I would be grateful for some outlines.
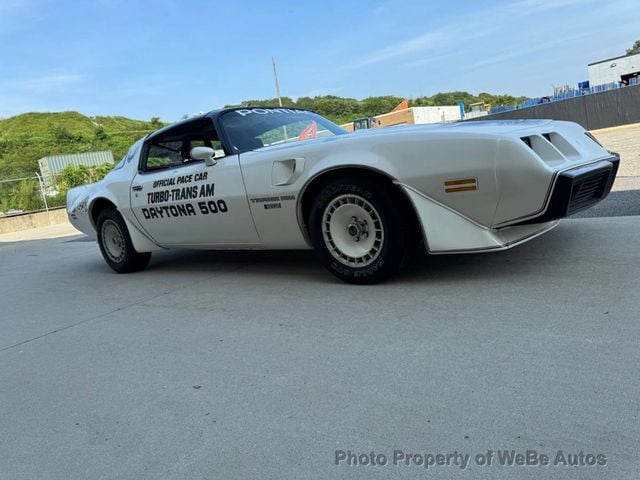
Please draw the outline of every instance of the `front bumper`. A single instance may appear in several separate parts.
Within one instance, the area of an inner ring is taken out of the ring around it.
[[[559,219],[589,208],[604,199],[610,192],[616,176],[620,159],[616,154],[610,157],[597,162],[563,171],[558,174],[549,199],[546,210],[540,215],[517,224],[521,225],[541,223]]]

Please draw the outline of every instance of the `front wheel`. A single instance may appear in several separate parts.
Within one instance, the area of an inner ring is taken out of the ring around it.
[[[128,273],[144,269],[148,264],[151,257],[151,253],[139,253],[134,248],[128,230],[124,221],[120,214],[116,211],[112,209],[105,209],[99,214],[97,222],[97,232],[98,242],[102,255],[106,262],[112,269],[118,273]]]
[[[344,177],[332,181],[320,190],[312,204],[309,219],[309,232],[312,245],[329,271],[344,281],[357,284],[372,284],[386,280],[398,272],[410,248],[411,236],[406,212],[393,188],[371,179],[352,177]]]

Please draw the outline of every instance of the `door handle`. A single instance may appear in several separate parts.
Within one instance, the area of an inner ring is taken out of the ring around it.
[[[144,188],[140,185],[134,185],[133,187],[132,185],[132,190],[135,191],[140,191]]]

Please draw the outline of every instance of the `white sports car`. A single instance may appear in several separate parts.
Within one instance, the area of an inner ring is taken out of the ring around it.
[[[314,249],[331,273],[351,283],[375,283],[394,275],[420,244],[433,254],[501,251],[552,229],[561,218],[594,205],[610,192],[620,159],[606,150],[578,124],[550,120],[482,121],[430,126],[406,126],[349,133],[312,111],[286,108],[231,108],[216,111],[166,127],[135,143],[121,162],[100,182],[71,189],[66,197],[69,219],[77,229],[97,239],[105,261],[115,272],[126,273],[145,268],[153,251],[164,249]]]

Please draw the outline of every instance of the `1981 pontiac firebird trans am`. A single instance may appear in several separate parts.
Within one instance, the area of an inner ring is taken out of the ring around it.
[[[154,250],[178,248],[203,249],[314,249],[328,270],[341,279],[353,283],[375,283],[393,276],[420,244],[433,254],[499,251],[521,243],[554,228],[559,219],[594,205],[610,192],[620,159],[606,150],[578,124],[550,120],[482,121],[430,126],[406,126],[349,133],[319,115],[306,110],[282,108],[233,108],[218,110],[162,129],[135,143],[122,161],[100,182],[71,189],[67,196],[67,211],[73,226],[97,239],[104,259],[112,269],[123,274],[145,268]]]

